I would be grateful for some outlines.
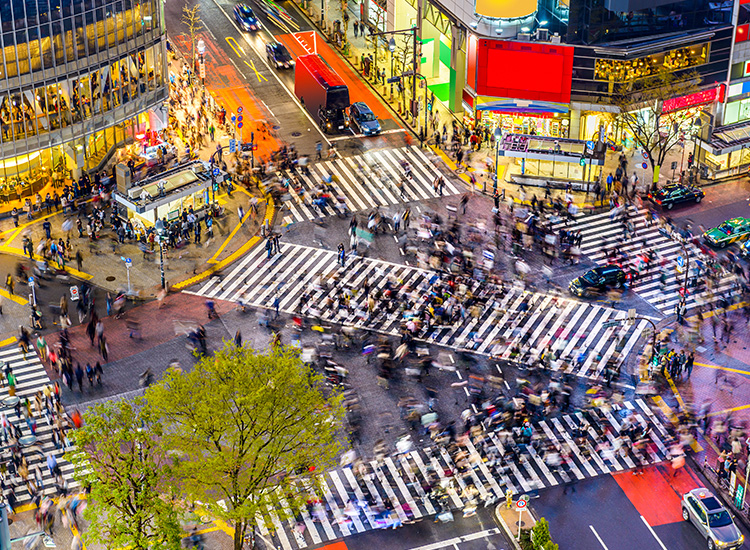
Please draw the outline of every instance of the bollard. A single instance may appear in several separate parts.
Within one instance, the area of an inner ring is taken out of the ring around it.
[[[509,510],[512,506],[513,498],[513,492],[509,489],[507,489],[505,494],[506,502],[506,506]]]

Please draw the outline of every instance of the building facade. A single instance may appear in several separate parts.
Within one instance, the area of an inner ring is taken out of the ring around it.
[[[21,186],[37,187],[43,179],[62,179],[66,174],[76,178],[83,172],[100,169],[117,148],[149,130],[160,130],[167,121],[164,106],[168,96],[168,80],[163,5],[162,0],[4,0],[0,5],[0,175],[1,194]]]
[[[388,0],[384,8],[381,0],[361,0],[358,4],[378,6],[363,10],[372,22],[391,30],[417,26],[421,40],[419,72],[426,77],[433,94],[466,122],[501,128],[505,131],[590,141],[603,127],[617,142],[624,138],[618,128],[612,128],[613,98],[638,80],[663,70],[675,73],[694,71],[701,76],[700,95],[675,103],[682,108],[711,111],[714,116],[726,95],[720,85],[726,85],[734,40],[734,1],[678,0]]]

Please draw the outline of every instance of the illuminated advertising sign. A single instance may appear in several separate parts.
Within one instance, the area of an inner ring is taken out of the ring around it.
[[[475,7],[475,13],[486,17],[507,19],[524,17],[532,14],[537,11],[537,0],[476,0]]]
[[[477,51],[477,95],[565,103],[570,103],[573,58],[574,48],[557,44],[502,41],[492,40],[479,40]]]
[[[667,113],[680,110],[699,105],[716,101],[722,102],[724,98],[724,85],[722,84],[714,88],[698,92],[677,98],[667,99],[663,104],[662,112]]]

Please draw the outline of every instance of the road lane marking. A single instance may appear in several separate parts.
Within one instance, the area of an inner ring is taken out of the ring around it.
[[[443,541],[434,543],[419,547],[412,548],[407,550],[437,550],[457,544],[496,535],[500,533],[500,528],[492,528],[479,532],[473,533]]]
[[[642,515],[640,516],[643,522],[656,540],[662,549],[663,550],[667,550],[667,549],[663,542],[658,537],[653,529],[643,516]]]
[[[331,143],[305,108],[301,104],[299,100],[289,88],[282,82],[280,78],[267,62],[264,53],[263,56],[251,42],[247,35],[245,38],[248,44],[255,52],[266,66],[281,87],[285,90],[318,132],[321,137],[330,147]],[[230,16],[217,0],[213,0],[214,3],[238,31],[242,36],[242,32],[237,25],[235,20]],[[238,68],[238,72],[242,73]]]
[[[609,550],[607,546],[606,546],[601,538],[597,532],[592,525],[588,525],[596,538],[604,549],[605,550]]]
[[[236,41],[234,37],[226,37],[225,39],[237,56],[241,58],[246,55],[241,45]]]

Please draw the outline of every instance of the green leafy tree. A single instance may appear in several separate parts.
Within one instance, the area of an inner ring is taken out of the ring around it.
[[[307,499],[318,474],[335,465],[341,449],[339,438],[344,413],[340,394],[326,395],[321,377],[305,366],[295,351],[280,350],[267,355],[229,344],[213,356],[201,359],[190,372],[168,371],[160,383],[148,388],[147,399],[167,427],[163,440],[170,455],[178,457],[174,465],[175,490],[207,506],[210,513],[234,525],[234,549],[240,550],[249,528],[260,518],[269,525],[274,513],[281,517],[292,510],[298,510]]]
[[[558,545],[552,542],[549,530],[549,522],[544,518],[542,518],[536,522],[531,531],[531,539],[533,542],[533,547],[540,550],[558,550]]]
[[[162,429],[141,397],[130,401],[111,401],[96,405],[85,414],[83,427],[73,432],[75,449],[65,456],[74,465],[76,479],[91,488],[85,515],[90,524],[84,535],[88,541],[99,543],[107,548],[130,548],[136,550],[145,550],[155,548],[180,549],[181,532],[174,504],[170,498],[165,480],[169,473],[169,462],[157,441]]]
[[[689,110],[673,110],[669,112],[664,112],[664,104],[667,100],[688,95],[699,91],[700,75],[693,70],[680,73],[661,71],[652,76],[619,86],[618,90],[613,99],[613,103],[620,109],[619,119],[621,123],[634,137],[637,146],[647,153],[653,172],[653,182],[658,182],[661,167],[668,155],[692,129],[691,125],[693,121]]]

